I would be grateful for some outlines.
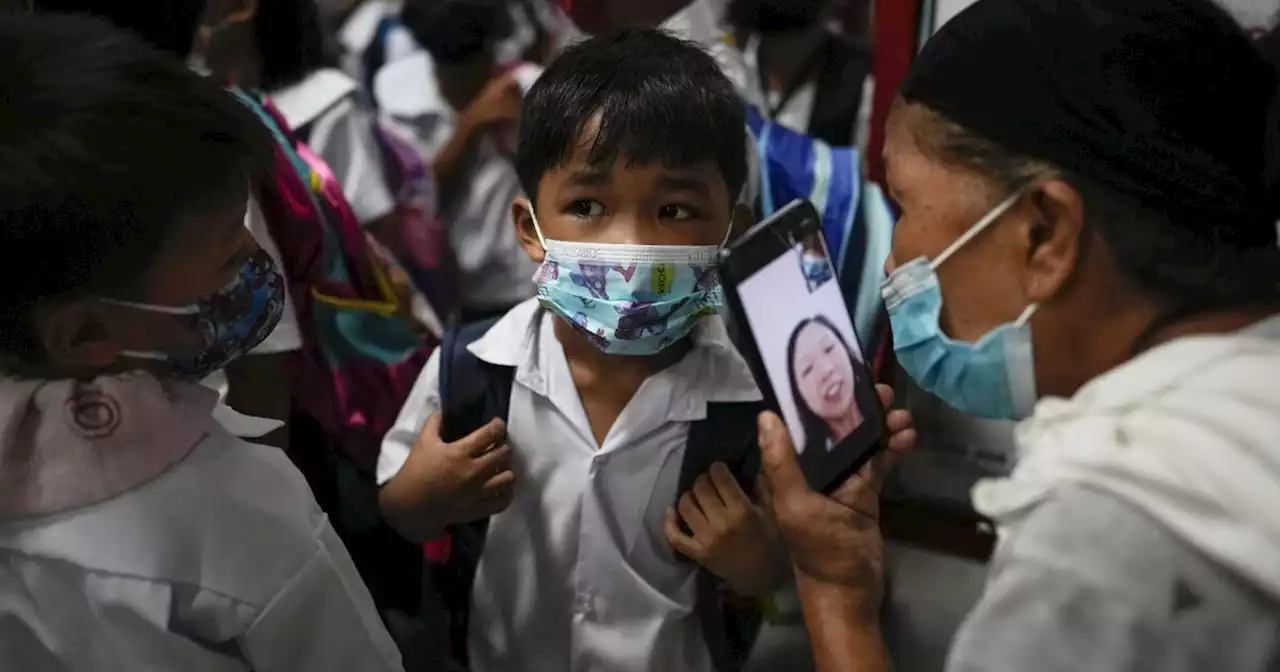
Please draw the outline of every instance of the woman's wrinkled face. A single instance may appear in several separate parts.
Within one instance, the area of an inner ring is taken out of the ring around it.
[[[839,419],[848,416],[856,406],[855,391],[855,374],[849,354],[839,337],[826,325],[816,321],[806,324],[797,335],[792,365],[798,390],[806,405],[817,415],[825,420]]]
[[[937,118],[922,106],[898,101],[888,119],[884,157],[888,191],[901,213],[894,230],[891,255],[885,266],[888,270],[917,258],[934,259],[1010,195],[1004,188],[970,170],[945,164],[924,146],[936,132]],[[1026,228],[1018,223],[1029,215],[1027,204],[1020,202],[961,248],[936,270],[943,299],[940,322],[945,332],[954,339],[972,343],[1001,324],[1015,321],[1031,302],[1025,292]]]

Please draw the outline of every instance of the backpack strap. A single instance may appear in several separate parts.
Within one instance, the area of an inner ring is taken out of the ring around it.
[[[809,121],[808,134],[837,147],[848,147],[855,144],[853,130],[862,106],[864,83],[872,68],[872,51],[867,45],[831,34],[820,51],[823,55],[815,82],[815,98]]]
[[[384,16],[378,24],[372,41],[361,56],[363,75],[361,83],[365,94],[372,109],[378,110],[376,98],[373,93],[375,80],[377,73],[387,62],[388,40],[392,30],[399,25],[398,18],[391,16]]]
[[[442,416],[441,437],[446,443],[458,440],[482,427],[494,418],[506,420],[515,371],[514,367],[494,365],[478,359],[467,347],[488,332],[499,318],[459,326],[446,332],[440,347],[439,389]],[[428,580],[433,593],[449,614],[449,635],[453,652],[465,663],[467,628],[472,586],[487,532],[488,520],[449,526],[450,552],[447,563],[429,567]]]
[[[691,424],[677,491],[682,494],[692,488],[694,480],[709,469],[714,462],[725,462],[748,496],[754,496],[754,485],[760,466],[757,432],[757,415],[766,408],[761,402],[708,403],[706,419]],[[697,600],[696,607],[708,647],[718,672],[737,672],[745,663],[759,629],[760,619],[758,611],[736,609],[724,603],[719,579],[705,569],[700,569],[697,578]]]
[[[457,441],[482,427],[494,418],[506,419],[515,371],[514,367],[494,365],[477,358],[468,348],[490,330],[499,319],[497,317],[457,327],[446,332],[441,347],[439,382],[442,417],[442,438],[447,442]]]

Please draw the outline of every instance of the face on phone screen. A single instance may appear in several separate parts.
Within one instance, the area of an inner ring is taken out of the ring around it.
[[[802,462],[817,463],[859,428],[873,408],[866,403],[870,386],[850,315],[845,304],[821,232],[816,230],[738,285],[738,297],[760,355],[772,389]]]

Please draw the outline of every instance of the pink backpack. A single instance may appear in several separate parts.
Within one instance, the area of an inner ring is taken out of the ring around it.
[[[354,216],[338,182],[324,163],[295,138],[279,113],[265,99],[235,90],[241,101],[257,113],[277,141],[275,178],[259,185],[259,202],[280,253],[302,332],[303,348],[290,364],[291,388],[302,409],[319,422],[327,434],[336,438],[342,452],[366,473],[374,473],[382,438],[390,428],[436,341],[416,327],[393,286],[394,264],[379,255]]]

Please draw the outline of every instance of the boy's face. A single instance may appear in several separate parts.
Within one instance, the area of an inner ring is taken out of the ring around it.
[[[588,130],[567,164],[550,170],[541,178],[536,196],[538,221],[544,238],[566,241],[612,244],[695,246],[716,246],[723,242],[735,219],[735,203],[716,164],[709,161],[682,169],[668,168],[659,163],[629,166],[623,159],[608,165],[589,164],[588,157],[595,132]],[[513,219],[527,253],[537,263],[543,260],[544,253],[528,211],[529,202],[522,198],[513,206]]]
[[[61,303],[36,313],[39,332],[50,364],[56,371],[73,374],[99,372],[127,362],[121,358],[124,350],[178,353],[198,353],[204,346],[203,335],[192,332],[187,322],[176,316],[101,301],[98,297],[87,296],[71,302]],[[172,225],[172,233],[149,264],[150,268],[139,275],[134,289],[126,294],[110,297],[160,306],[186,306],[212,297],[235,279],[248,259],[260,249],[244,225],[247,195],[236,204],[215,209],[211,213]],[[141,362],[128,360],[128,366],[135,367]]]

